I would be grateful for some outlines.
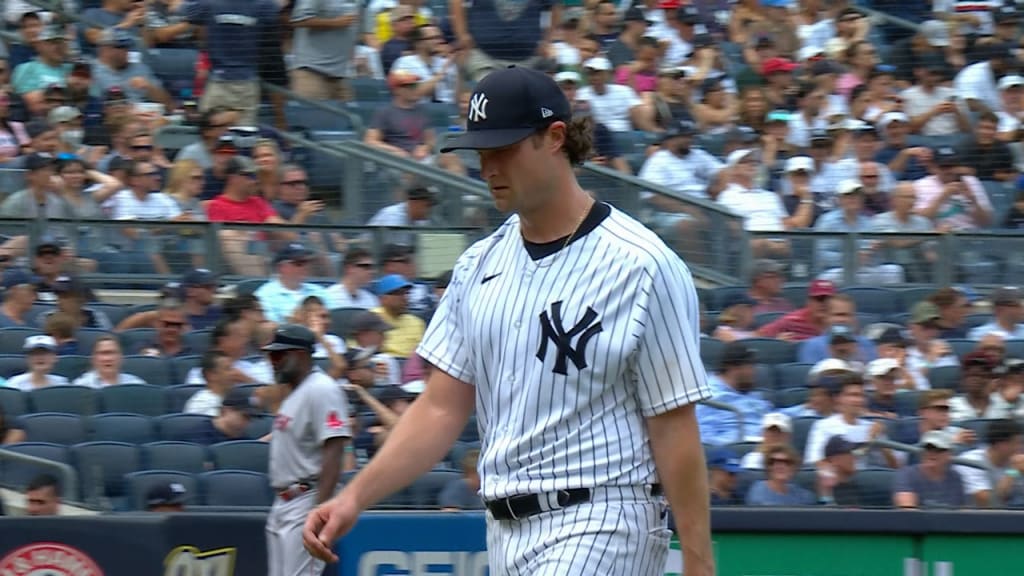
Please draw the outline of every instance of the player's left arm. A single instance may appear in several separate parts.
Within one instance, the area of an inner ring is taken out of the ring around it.
[[[317,504],[321,504],[332,497],[340,478],[344,450],[350,438],[339,436],[326,439],[322,446],[322,461],[317,488]]]
[[[671,509],[680,538],[687,574],[712,576],[715,572],[715,565],[711,547],[710,522],[710,501],[707,470],[697,422],[695,405],[688,404],[646,419],[651,448],[660,481]]]

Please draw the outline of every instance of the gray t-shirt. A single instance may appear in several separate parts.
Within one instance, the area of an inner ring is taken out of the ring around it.
[[[407,152],[411,153],[416,147],[425,143],[426,133],[431,127],[428,116],[421,106],[417,104],[412,108],[403,108],[392,104],[380,107],[376,110],[369,127],[381,131],[381,138],[384,143],[400,148]]]
[[[464,510],[477,510],[483,508],[483,500],[477,492],[469,487],[463,478],[459,478],[448,483],[441,492],[438,499],[440,508],[456,508]]]
[[[92,95],[98,97],[102,95],[109,89],[116,86],[121,88],[129,100],[136,103],[150,101],[148,94],[131,86],[131,79],[138,77],[144,78],[152,87],[162,87],[161,83],[153,74],[147,65],[140,63],[129,63],[125,68],[118,70],[109,67],[101,62],[96,61],[92,68]]]
[[[23,189],[9,196],[0,206],[0,215],[7,217],[24,217],[36,219],[40,218],[51,219],[70,219],[74,217],[71,209],[64,199],[57,195],[47,192],[45,204],[38,203],[31,190]],[[63,238],[70,238],[69,230],[62,226],[48,226],[46,233]],[[25,232],[22,226],[16,230],[6,229],[7,234],[20,234]]]
[[[922,508],[945,507],[959,508],[965,505],[966,498],[961,476],[956,470],[950,468],[942,479],[937,482],[925,477],[919,465],[898,469],[893,486],[893,493],[912,492],[918,496],[918,506]]]
[[[300,27],[294,28],[291,65],[291,69],[308,68],[333,78],[352,77],[351,64],[357,38],[359,4],[351,0],[296,0],[291,19],[292,23],[314,18],[331,18],[353,14],[357,17],[355,23],[344,28],[318,29]]]

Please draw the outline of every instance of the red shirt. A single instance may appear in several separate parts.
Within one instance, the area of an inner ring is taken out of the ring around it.
[[[263,223],[277,215],[269,203],[263,198],[259,196],[252,196],[241,202],[231,199],[222,194],[209,201],[206,208],[209,221],[218,222],[230,222]]]
[[[765,326],[758,330],[758,334],[767,337],[778,337],[779,334],[788,333],[792,336],[791,340],[796,341],[800,341],[819,336],[822,332],[821,328],[812,323],[810,311],[805,307],[787,314],[775,321]]]

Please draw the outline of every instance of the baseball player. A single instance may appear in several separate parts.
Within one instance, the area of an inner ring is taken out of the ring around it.
[[[417,353],[434,366],[423,394],[410,406],[377,455],[338,496],[311,512],[304,533],[305,546],[318,558],[334,558],[329,546],[354,525],[359,513],[432,468],[458,436],[475,407],[482,441],[479,469],[487,519],[490,573],[517,576],[566,576],[604,574],[653,576],[664,571],[670,534],[667,526],[666,497],[679,529],[687,576],[705,576],[715,573],[710,543],[707,474],[693,403],[711,396],[699,356],[698,303],[690,274],[684,264],[654,233],[609,205],[596,201],[576,183],[573,167],[585,159],[590,146],[589,119],[572,119],[569,103],[551,78],[536,71],[513,67],[492,73],[478,84],[470,100],[468,129],[448,149],[478,149],[482,170],[499,210],[515,213],[491,235],[468,249],[456,263],[453,277]]]
[[[351,437],[346,396],[335,381],[315,366],[312,357],[317,337],[304,326],[286,324],[277,328],[272,341],[262,349],[268,353],[278,385],[283,388],[284,399],[275,417],[270,443],[269,478],[276,495],[266,526],[268,546],[269,576],[303,576],[321,573],[325,566],[323,562],[310,556],[302,547],[302,526],[309,511],[330,497],[339,480],[342,457],[347,440]]]

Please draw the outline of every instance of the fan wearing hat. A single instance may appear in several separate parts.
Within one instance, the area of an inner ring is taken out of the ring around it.
[[[391,105],[378,108],[364,136],[364,143],[394,155],[428,164],[435,162],[434,152],[437,140],[435,131],[430,126],[430,118],[421,111],[417,87],[423,79],[411,72],[392,70],[388,77],[388,83],[393,95]],[[438,164],[443,168],[455,170],[456,166],[450,163],[445,165],[447,156],[437,157]]]
[[[269,476],[276,498],[267,520],[267,531],[270,544],[269,574],[282,576],[306,573],[318,573],[325,567],[302,547],[302,529],[307,513],[331,497],[340,478],[343,454],[352,436],[349,407],[344,393],[335,380],[316,367],[312,358],[318,337],[306,327],[294,324],[283,324],[276,329],[270,343],[263,347],[274,369],[275,381],[285,395],[275,416],[275,426],[270,438]]]
[[[865,188],[859,178],[840,181],[836,194],[838,208],[825,213],[814,223],[814,229],[821,232],[842,233],[862,233],[871,232],[874,228],[872,220],[865,212]],[[875,252],[881,247],[880,243],[870,240],[864,240],[859,243],[859,257],[861,265],[856,270],[857,283],[864,285],[895,284],[904,282],[903,267],[897,264],[879,263]],[[826,239],[816,242],[817,262],[824,270],[820,276],[838,281],[843,276],[844,252],[841,239]]]
[[[57,342],[49,335],[34,335],[26,337],[23,347],[27,367],[27,371],[9,378],[4,385],[26,392],[50,386],[65,386],[70,384],[67,378],[51,373],[57,361]]]
[[[368,358],[369,365],[373,372],[371,386],[375,382],[377,386],[392,385],[399,385],[402,380],[402,369],[395,357],[382,351],[386,334],[393,329],[392,325],[383,320],[379,315],[369,311],[364,311],[357,314],[352,318],[350,330],[348,336],[355,348]]]
[[[88,302],[95,301],[95,294],[79,277],[71,275],[61,275],[56,278],[53,285],[53,289],[56,296],[56,310],[47,312],[39,317],[38,322],[43,323],[53,314],[59,312],[67,315],[75,320],[78,328],[88,328],[109,331],[114,328],[106,313],[99,309],[87,305]]]
[[[1024,455],[1020,451],[1024,431],[1017,421],[1006,418],[989,421],[981,436],[981,447],[960,454],[960,458],[976,462],[980,467],[956,466],[955,470],[961,475],[969,504],[982,508],[999,508],[1003,507],[1018,508],[1024,501],[1024,484],[1019,480],[1024,473]]]
[[[890,209],[871,218],[871,229],[875,232],[929,232],[935,229],[932,222],[923,216],[914,212],[917,195],[915,184],[911,182],[898,182],[890,191],[887,199]],[[938,258],[933,245],[925,242],[910,240],[882,240],[877,244],[882,256],[885,260],[901,265],[907,282],[927,282],[932,276],[932,263]],[[875,163],[879,168],[882,164]]]
[[[425,283],[415,281],[419,273],[417,267],[415,250],[414,245],[393,243],[385,245],[380,255],[379,272],[379,277],[391,275],[398,275],[407,279],[413,285],[408,298],[408,309],[415,311],[421,311],[433,309],[437,303],[431,296],[429,288]],[[379,306],[369,306],[370,310]]]
[[[214,416],[201,422],[184,437],[187,441],[202,445],[211,445],[223,442],[247,439],[247,428],[253,418],[261,413],[256,404],[255,394],[241,387],[233,387],[214,398],[209,398],[201,404],[193,401],[199,394],[203,394],[206,390],[200,391],[189,400],[194,413],[208,413],[195,409],[204,406],[211,406]],[[215,354],[205,358],[215,358]]]
[[[951,419],[956,422],[980,418],[992,419],[1006,416],[1001,406],[994,402],[992,396],[997,392],[1001,369],[1001,365],[997,358],[985,352],[976,350],[964,356],[961,363],[960,393],[950,400]]]
[[[214,154],[220,142],[220,138],[228,133],[230,127],[239,124],[238,112],[230,108],[216,107],[205,110],[199,116],[197,122],[201,140],[188,145],[181,149],[175,159],[188,159],[197,162],[204,171],[209,171],[214,168]],[[232,144],[231,151],[227,156],[234,154],[234,147]]]
[[[725,447],[719,447],[709,452],[707,458],[707,465],[709,472],[709,483],[711,506],[743,505],[743,495],[737,492],[739,473],[743,471],[739,460],[733,451]]]
[[[35,41],[30,43],[35,52],[34,58],[17,66],[11,77],[11,85],[15,93],[20,94],[32,115],[45,115],[52,106],[47,104],[45,93],[47,87],[53,84],[63,88],[66,82],[65,78],[71,66],[66,62],[67,50],[64,33],[59,26],[47,25],[39,33]]]
[[[721,305],[722,310],[718,318],[717,326],[711,336],[723,342],[731,342],[754,337],[753,325],[754,321],[753,309],[758,302],[745,293],[737,293],[725,298]]]
[[[367,222],[367,226],[384,227],[406,227],[427,226],[431,225],[431,214],[433,207],[437,204],[437,200],[433,192],[427,187],[420,185],[414,185],[405,190],[405,200],[385,207],[379,211]],[[389,241],[411,245],[415,243],[415,234],[410,232],[388,232]]]
[[[1005,340],[1018,339],[1024,339],[1024,313],[1022,313],[1022,294],[1018,287],[1006,286],[995,289],[989,296],[993,312],[993,321],[977,327],[969,332],[968,338],[972,340],[979,340],[987,334],[996,334]]]
[[[173,513],[185,511],[185,506],[189,499],[189,495],[187,490],[184,485],[178,482],[168,482],[155,485],[148,490],[145,497],[145,501],[146,511],[152,513]]]
[[[805,306],[786,315],[760,328],[757,332],[759,336],[783,339],[789,341],[803,341],[823,334],[828,326],[828,301],[838,292],[835,285],[832,281],[818,279],[811,282],[808,288],[808,293]]]
[[[907,348],[905,367],[909,376],[914,380],[915,388],[919,390],[925,390],[931,388],[928,378],[928,373],[932,368],[958,365],[959,361],[948,343],[938,338],[940,330],[938,323],[941,317],[938,309],[932,302],[923,301],[914,305],[910,312],[909,331],[911,340],[913,344]]]
[[[729,410],[722,410],[703,404],[698,405],[696,413],[700,428],[702,442],[706,444],[722,445],[734,442],[739,442],[758,437],[758,432],[752,423],[759,422],[772,408],[771,403],[765,400],[761,392],[754,390],[755,382],[756,352],[740,340],[726,345],[721,358],[717,374],[708,377],[714,401],[734,407],[741,415]]]
[[[899,467],[900,463],[898,458],[890,449],[871,445],[876,440],[885,440],[886,426],[884,421],[866,419],[867,401],[863,379],[858,376],[844,378],[831,390],[836,413],[815,422],[810,429],[804,455],[804,462],[809,465],[821,465],[826,457],[825,448],[830,438],[839,436],[856,445],[869,445],[868,449],[857,452],[857,469],[862,469],[875,462],[893,468]]]
[[[659,148],[646,159],[639,172],[637,177],[682,193],[703,198],[716,195],[721,188],[719,174],[726,165],[704,150],[693,146],[694,137],[698,134],[698,127],[693,121],[685,119],[671,122],[662,133]],[[665,227],[695,220],[699,214],[687,205],[646,192],[641,192],[641,197],[656,208],[655,225]],[[684,233],[693,226],[689,225],[679,228],[678,233]]]
[[[644,13],[643,9],[639,6],[630,6],[623,15],[621,29],[616,39],[607,45],[607,54],[609,59],[616,68],[620,66],[627,65],[634,60],[635,50],[639,47],[641,39],[645,37],[649,28],[654,23]],[[607,3],[614,11],[614,3]]]
[[[916,182],[917,199],[915,205],[916,212],[930,219],[937,228],[942,227],[953,230],[966,231],[986,227],[992,223],[993,207],[979,179],[964,172],[965,158],[960,152],[949,146],[940,146],[933,151],[930,167],[932,175]]]
[[[25,157],[24,163],[26,188],[13,193],[0,204],[0,216],[49,220],[56,219],[73,219],[74,215],[70,207],[59,195],[53,184],[55,158],[49,154],[33,153]],[[24,235],[12,236],[2,246],[9,256],[21,256],[28,252],[28,237]],[[55,226],[51,226],[44,233],[56,236],[64,236],[63,230]]]
[[[587,84],[577,91],[577,99],[588,102],[595,121],[605,126],[614,133],[625,132],[635,129],[652,131],[656,129],[651,120],[645,115],[641,100],[630,86],[613,83],[613,64],[603,56],[597,56],[583,62],[582,68]]]
[[[907,139],[910,133],[909,117],[903,112],[894,111],[882,114],[876,122],[876,126],[883,140],[882,146],[875,156],[875,160],[890,167],[894,177],[898,180],[905,181],[916,181],[929,175],[928,166],[932,159],[933,151],[926,146],[911,146]]]
[[[12,267],[4,270],[0,282],[2,286],[2,294],[3,302],[0,306],[0,328],[25,327],[29,320],[28,315],[36,298],[36,289],[37,279],[28,269],[17,267]]]
[[[884,418],[909,418],[915,416],[917,407],[906,403],[897,402],[897,395],[900,381],[912,384],[912,380],[904,376],[904,370],[896,359],[888,358],[879,358],[869,363],[865,370],[869,383],[868,413],[873,416]]]
[[[118,28],[110,28],[101,32],[97,42],[97,60],[93,68],[93,81],[94,89],[101,93],[114,86],[122,87],[131,102],[154,102],[169,106],[173,104],[172,100],[150,68],[143,62],[132,62],[129,58],[129,51],[135,47],[136,40],[127,32]]]
[[[769,448],[765,457],[765,479],[756,481],[751,487],[746,496],[745,503],[749,506],[806,506],[814,504],[816,500],[814,494],[796,483],[794,479],[800,467],[800,457],[794,448],[786,445],[777,445]]]
[[[377,282],[375,290],[382,306],[371,310],[394,329],[387,332],[381,347],[381,351],[403,359],[412,355],[425,334],[426,326],[422,319],[408,312],[409,306],[409,297],[413,284],[400,275],[393,274],[381,277]]]
[[[267,320],[277,323],[287,322],[307,297],[314,296],[324,301],[326,297],[322,286],[304,281],[310,276],[310,265],[315,254],[302,243],[289,243],[279,250],[273,260],[276,276],[262,285],[254,293],[262,305]]]
[[[750,272],[750,287],[747,294],[755,303],[753,310],[754,314],[771,313],[777,312],[782,313],[787,313],[793,310],[793,304],[783,296],[782,288],[786,278],[784,265],[780,261],[769,259],[758,259],[753,262]]]
[[[963,479],[957,469],[952,468],[953,450],[955,446],[953,439],[947,432],[934,430],[923,434],[920,443],[922,450],[920,462],[912,466],[906,466],[897,471],[893,486],[893,504],[901,508],[960,508],[968,504]]]
[[[765,414],[760,423],[760,441],[757,447],[743,456],[740,463],[742,469],[749,470],[763,470],[765,466],[765,456],[771,447],[778,445],[792,446],[792,421],[791,417],[781,412],[770,412]]]

